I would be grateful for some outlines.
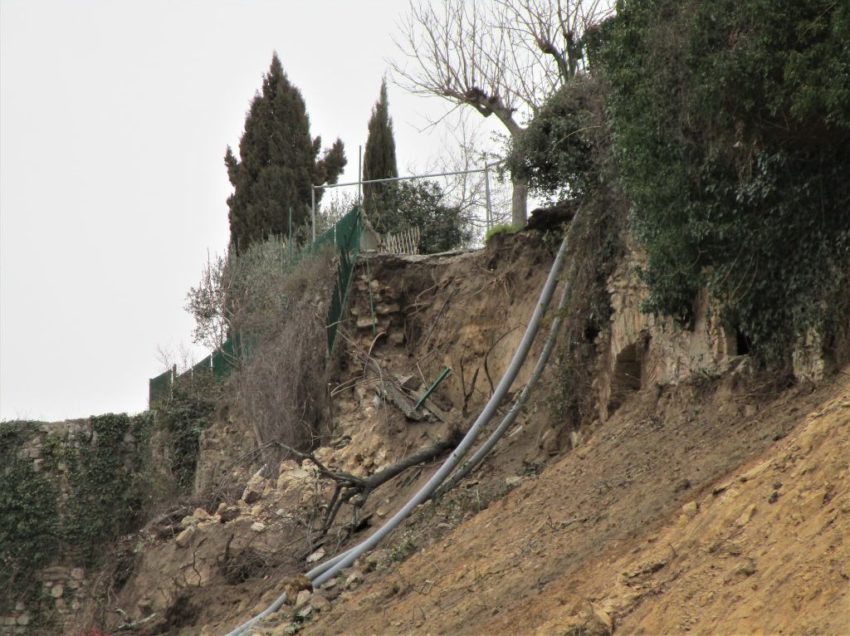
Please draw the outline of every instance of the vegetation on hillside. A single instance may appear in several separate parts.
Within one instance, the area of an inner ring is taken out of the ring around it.
[[[698,289],[706,285],[729,326],[745,335],[760,358],[777,365],[788,361],[794,342],[812,326],[832,338],[848,308],[850,278],[850,6],[833,0],[790,3],[774,0],[702,2],[695,0],[631,0],[618,3],[618,16],[604,25],[595,43],[592,59],[609,81],[608,106],[614,133],[614,148],[623,186],[631,201],[633,228],[649,256],[645,276],[652,293],[647,309],[668,314],[688,324]]]
[[[553,95],[514,144],[511,165],[526,176],[536,192],[551,199],[580,198],[586,208],[603,191],[621,190],[631,208],[630,227],[646,251],[648,263],[643,274],[652,294],[646,308],[689,324],[699,290],[707,287],[728,328],[746,341],[757,358],[778,368],[788,363],[794,344],[813,327],[824,336],[827,349],[847,337],[846,315],[850,307],[850,106],[850,9],[844,4],[830,0],[789,5],[775,0],[705,3],[694,0],[627,0],[617,4],[617,15],[589,34],[590,67]]]

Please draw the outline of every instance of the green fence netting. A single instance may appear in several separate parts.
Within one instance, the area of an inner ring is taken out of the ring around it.
[[[149,405],[168,400],[171,396],[172,381],[173,371],[169,370],[149,380]]]
[[[313,243],[294,256],[290,264],[298,262],[304,255],[315,253],[328,245],[332,245],[338,250],[339,262],[335,284],[327,319],[328,354],[333,352],[337,331],[345,309],[350,285],[359,252],[363,228],[361,213],[359,207],[355,207],[345,215],[332,227],[317,237]],[[212,371],[217,379],[221,380],[228,376],[237,365],[240,358],[250,355],[251,347],[241,342],[238,336],[229,339],[218,349],[179,377],[192,374]],[[173,371],[169,371],[149,380],[149,405],[171,398],[172,385],[177,379]]]
[[[338,328],[345,309],[350,285],[359,252],[363,226],[362,219],[359,208],[355,208],[347,214],[332,228],[325,233],[317,240],[315,245],[320,245],[320,241],[324,238],[326,242],[333,241],[339,251],[339,262],[335,286],[332,295],[327,321],[328,354],[333,351]]]

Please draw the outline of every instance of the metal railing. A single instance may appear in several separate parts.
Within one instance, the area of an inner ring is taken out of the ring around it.
[[[342,183],[315,185],[311,185],[311,222],[314,241],[316,237],[316,216],[317,212],[316,193],[319,190],[358,186],[358,205],[361,200],[361,192],[363,184],[372,184],[445,177],[484,173],[486,219],[485,220],[487,231],[493,226],[493,215],[490,182],[490,171],[502,163],[501,161],[490,163],[485,162],[482,168],[435,173],[363,180]]]

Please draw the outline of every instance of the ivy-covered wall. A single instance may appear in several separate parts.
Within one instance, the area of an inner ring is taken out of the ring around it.
[[[0,423],[0,540],[0,634],[29,633],[49,633],[51,625],[58,630],[64,616],[78,609],[85,592],[85,571],[97,565],[115,537],[138,528],[152,503],[156,489],[152,487],[154,472],[150,463],[153,417],[150,412],[139,415],[112,414],[55,424],[13,421]]]

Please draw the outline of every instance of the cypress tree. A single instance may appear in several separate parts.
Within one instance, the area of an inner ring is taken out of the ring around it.
[[[285,236],[288,231],[289,211],[291,207],[293,227],[309,222],[312,184],[335,183],[346,163],[342,141],[338,139],[319,161],[321,138],[311,139],[305,103],[298,89],[288,81],[276,52],[269,70],[264,77],[261,91],[255,95],[246,118],[244,132],[239,143],[239,160],[228,145],[225,158],[229,179],[235,190],[228,200],[231,243],[239,254],[251,244],[274,235]],[[317,202],[322,192],[317,191]]]
[[[363,180],[398,177],[392,122],[389,116],[386,81],[382,80],[379,99],[373,109],[368,125],[368,136],[364,154],[363,171]],[[393,229],[393,206],[396,188],[394,183],[381,183],[377,184],[363,184],[364,208],[371,221],[378,231],[385,232]]]

